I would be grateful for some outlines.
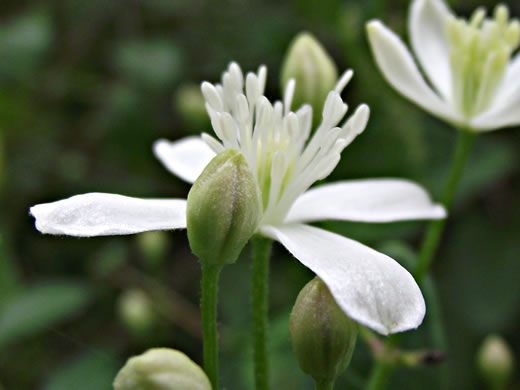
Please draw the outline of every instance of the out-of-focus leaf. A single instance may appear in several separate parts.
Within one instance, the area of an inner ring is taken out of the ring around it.
[[[0,61],[0,77],[22,77],[39,66],[43,57],[50,47],[53,40],[53,30],[51,20],[48,13],[40,10],[34,10],[19,17],[0,27],[0,53],[2,53],[2,61]]]
[[[14,296],[6,302],[0,314],[0,346],[18,341],[23,338],[45,330],[76,313],[83,308],[90,298],[90,291],[84,284],[67,281],[53,281],[32,286]]]
[[[443,278],[439,280],[441,293],[450,301],[451,318],[465,324],[465,328],[473,330],[477,333],[486,334],[491,332],[502,331],[513,325],[515,316],[518,312],[518,304],[520,297],[520,284],[517,279],[520,272],[520,264],[518,250],[518,238],[520,234],[520,227],[517,222],[517,218],[512,217],[512,222],[508,223],[487,218],[482,215],[475,214],[466,216],[465,220],[455,225],[452,232],[447,240],[445,254],[447,261],[442,264]]]
[[[3,135],[1,132],[1,128],[0,130],[0,190],[2,190],[3,185],[5,177],[4,170],[5,163],[4,162],[4,153],[5,155],[4,146]]]
[[[514,169],[516,160],[515,150],[515,146],[508,143],[490,139],[482,139],[482,143],[477,144],[470,160],[464,174],[464,178],[461,183],[459,198],[463,198],[482,191],[497,182]]]
[[[91,261],[89,262],[90,270],[94,276],[102,278],[106,277],[123,264],[124,264],[128,256],[127,249],[123,242],[114,240],[107,243],[97,252],[93,255]]]
[[[97,351],[91,351],[69,361],[63,362],[55,371],[46,384],[44,390],[112,390],[112,382],[117,372],[119,364],[113,353],[105,350],[99,350]]]
[[[464,171],[456,197],[456,202],[460,203],[482,192],[508,175],[514,169],[517,158],[514,145],[503,141],[491,135],[485,135],[476,139],[475,144],[467,162]],[[429,162],[430,166],[423,175],[426,187],[432,190],[435,199],[439,197],[446,182],[456,145],[456,132],[452,134],[430,134],[429,142],[431,147],[428,152],[432,155]]]
[[[5,246],[5,238],[3,234],[0,234],[0,314],[2,306],[16,290],[18,286],[17,274],[15,266],[11,259]]]
[[[165,39],[154,39],[145,41],[131,41],[120,45],[115,52],[115,64],[118,70],[129,80],[147,87],[171,89],[171,83],[177,79],[181,71],[182,55],[180,48],[172,41]]]

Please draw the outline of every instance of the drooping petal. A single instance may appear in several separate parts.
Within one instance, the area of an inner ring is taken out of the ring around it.
[[[509,95],[507,99],[500,99],[501,103],[500,105],[496,102],[490,109],[474,118],[470,124],[470,126],[473,130],[486,131],[496,130],[501,128],[520,125],[520,88],[516,88],[518,89]]]
[[[446,26],[446,19],[451,12],[442,0],[414,0],[410,8],[409,23],[409,32],[411,45],[423,69],[430,81],[437,90],[447,101],[451,101],[452,91],[452,79],[450,61],[449,47],[445,32]]]
[[[168,170],[180,178],[190,183],[194,182],[209,162],[215,156],[215,152],[199,137],[187,137],[180,140],[172,142],[163,139],[157,140],[154,144],[153,148],[155,156],[159,159]]]
[[[285,222],[309,222],[329,219],[365,222],[390,222],[407,220],[430,219],[440,219],[446,216],[445,209],[441,205],[433,203],[427,192],[420,186],[410,181],[401,179],[372,179],[370,180],[360,180],[346,181],[319,186],[306,192],[297,199],[288,214]]]
[[[382,334],[396,333],[418,327],[421,323],[425,314],[425,304],[420,290],[412,276],[404,268],[391,258],[357,242],[333,233],[307,225],[297,224],[289,224],[280,226],[263,226],[261,232],[265,235],[282,243],[297,259],[320,277],[328,287],[338,304],[346,314],[356,321],[377,331]]]
[[[50,203],[41,204],[31,207],[30,214],[35,217],[35,226],[40,232],[48,234],[84,237],[133,234],[145,231],[178,229],[186,227],[186,199],[140,199],[115,194],[99,193],[87,193],[89,194],[78,195],[62,200]]]
[[[379,21],[375,20],[368,23],[367,28],[369,41],[376,61],[380,69],[389,83],[399,92],[426,110],[433,114],[452,122],[461,122],[462,118],[428,86],[418,69],[410,53],[400,38],[387,28]]]

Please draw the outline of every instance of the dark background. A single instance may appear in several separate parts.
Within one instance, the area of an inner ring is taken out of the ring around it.
[[[80,239],[39,235],[27,210],[31,205],[95,191],[142,197],[186,197],[190,186],[169,174],[153,156],[150,145],[159,137],[174,139],[211,130],[199,101],[198,86],[202,80],[216,81],[232,59],[248,72],[265,63],[269,68],[267,94],[272,99],[280,97],[278,76],[283,56],[292,38],[303,29],[312,32],[325,46],[341,70],[353,68],[356,75],[343,96],[351,107],[366,101],[373,112],[367,129],[343,154],[341,162],[328,180],[387,176],[411,178],[426,186],[438,200],[454,147],[455,131],[403,99],[385,83],[372,61],[364,31],[364,22],[377,17],[405,37],[408,1],[319,1],[99,0],[1,1],[0,15],[0,390],[106,390],[126,358],[155,345],[181,349],[199,363],[201,358],[198,312],[200,266],[189,250],[185,232],[159,232],[134,236]],[[396,371],[391,389],[440,389],[485,389],[475,366],[476,349],[488,333],[500,333],[520,356],[520,282],[520,131],[508,129],[478,136],[433,271],[447,334],[447,361],[439,365]],[[220,307],[223,383],[228,389],[253,389],[249,322],[249,253],[247,249],[238,262],[223,272]],[[275,245],[271,273],[271,315],[272,389],[312,389],[312,382],[298,368],[288,340],[288,315],[298,292],[313,275],[280,246]],[[355,238],[408,264],[426,226],[423,222],[373,225],[327,221],[320,226]],[[370,353],[360,340],[349,369],[336,388],[361,389],[371,367]],[[423,326],[406,337],[408,348],[442,348],[430,308]],[[450,1],[458,13],[468,16],[477,5],[494,6],[494,1]],[[519,2],[510,0],[511,14],[520,16]]]

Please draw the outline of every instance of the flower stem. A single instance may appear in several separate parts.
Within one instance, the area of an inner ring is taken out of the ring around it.
[[[458,131],[458,138],[454,160],[442,197],[441,201],[448,212],[451,208],[455,194],[457,189],[476,134],[468,131]],[[418,260],[413,275],[420,286],[432,262],[434,255],[439,243],[446,223],[446,219],[439,219],[431,222],[420,250]]]
[[[389,364],[389,363],[382,360],[378,360],[375,366],[373,367],[368,384],[367,385],[367,390],[378,390],[384,388],[393,370],[393,365]]]
[[[212,385],[213,390],[219,390],[219,374],[218,351],[217,316],[217,304],[218,284],[220,273],[222,266],[206,266],[202,265],[201,302],[201,308],[203,335],[203,358],[205,371]]]
[[[471,150],[476,133],[467,131],[459,130],[454,159],[451,168],[442,196],[441,201],[448,212],[451,208],[466,162]],[[428,271],[441,238],[445,225],[446,219],[436,220],[431,222],[419,252],[418,260],[412,273],[418,285],[422,286],[424,278]],[[367,388],[369,390],[379,390],[384,389],[395,367],[383,359],[378,359],[372,371]],[[388,337],[385,343],[385,351],[389,351],[391,346],[399,344],[401,338],[399,334]]]
[[[255,382],[256,390],[268,390],[269,386],[269,371],[267,355],[267,339],[268,317],[268,288],[269,266],[269,260],[271,252],[272,242],[270,239],[257,235],[252,238],[252,329],[254,348]]]
[[[324,380],[322,381],[316,381],[315,384],[315,390],[333,390],[334,385],[334,381]]]

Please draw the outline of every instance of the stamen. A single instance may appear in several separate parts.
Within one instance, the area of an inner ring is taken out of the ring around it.
[[[350,69],[346,71],[345,71],[337,83],[334,90],[339,94],[341,94],[344,89],[348,83],[349,83],[353,76],[354,71]]]
[[[225,150],[224,146],[213,137],[210,135],[206,133],[202,133],[201,138],[217,155]]]
[[[207,103],[211,105],[211,107],[218,111],[223,111],[223,103],[220,95],[216,88],[210,83],[206,81],[202,83],[201,89],[204,97]]]
[[[306,103],[294,113],[291,109],[295,85],[294,79],[288,82],[283,102],[277,101],[273,104],[263,95],[265,86],[267,70],[265,66],[260,67],[257,74],[249,73],[245,77],[237,63],[231,63],[223,75],[221,84],[212,85],[206,82],[201,85],[206,102],[206,106],[215,133],[221,142],[207,134],[202,134],[202,139],[216,154],[231,148],[240,150],[257,180],[261,191],[264,210],[264,219],[272,223],[283,220],[293,201],[316,181],[328,175],[339,161],[341,151],[364,127],[368,118],[368,107],[363,105],[358,108],[352,117],[341,127],[336,127],[345,115],[348,108],[339,95],[352,78],[353,73],[350,69],[342,75],[334,90],[329,93],[323,107],[321,124],[308,142],[312,125],[312,108]]]
[[[287,83],[287,84],[284,97],[284,114],[287,115],[291,108],[294,93],[295,87],[295,81],[294,79],[290,79]]]
[[[448,16],[446,20],[446,31],[450,46],[450,62],[452,70],[452,83],[454,102],[465,116],[469,118],[483,111],[488,108],[501,84],[511,56],[518,46],[520,39],[520,23],[515,19],[510,21],[508,7],[499,4],[495,9],[493,19],[487,18],[484,8],[478,8],[473,14],[468,22],[461,19],[456,19],[452,16]]]

